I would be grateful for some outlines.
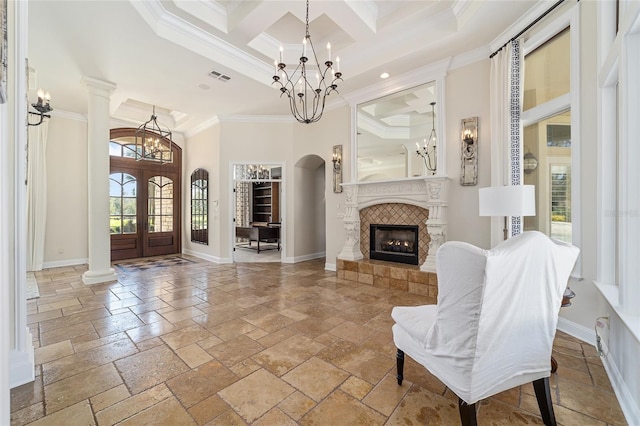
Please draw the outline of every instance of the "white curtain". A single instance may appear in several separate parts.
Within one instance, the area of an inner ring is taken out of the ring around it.
[[[44,121],[40,126],[29,126],[28,135],[27,170],[27,271],[37,271],[42,270],[44,257],[44,245],[46,225],[47,205],[46,153],[48,134],[48,121]]]
[[[492,157],[491,180],[491,186],[516,185],[521,184],[522,142],[522,126],[520,118],[522,107],[524,72],[524,66],[521,39],[510,42],[491,59],[490,80],[490,92]],[[492,222],[492,246],[502,240],[502,218],[494,218]],[[510,220],[509,236],[521,233],[522,226],[520,217],[515,217]]]

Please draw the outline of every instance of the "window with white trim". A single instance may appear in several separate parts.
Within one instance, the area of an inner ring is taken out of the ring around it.
[[[600,95],[598,153],[600,157],[598,175],[599,181],[598,204],[598,261],[597,282],[602,292],[619,314],[640,315],[640,286],[638,279],[640,272],[640,172],[636,163],[640,152],[636,137],[640,132],[640,101],[637,95],[640,91],[640,83],[637,77],[640,73],[640,6],[635,2],[620,2],[620,10],[616,10],[616,2],[602,2],[598,12],[602,19],[599,28],[600,61],[598,76]],[[640,329],[631,327],[636,336],[640,336]]]
[[[539,230],[553,238],[574,243],[573,232],[572,163],[571,66],[571,28],[567,27],[558,33],[552,34],[536,47],[527,52],[527,45],[525,41],[523,119],[523,184],[536,186],[536,216],[524,217],[524,230]]]

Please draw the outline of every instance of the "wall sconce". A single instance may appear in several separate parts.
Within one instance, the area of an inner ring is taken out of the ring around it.
[[[332,162],[333,162],[333,193],[340,193],[344,191],[341,185],[342,181],[342,145],[334,145],[333,148]]]
[[[460,184],[464,186],[471,186],[477,184],[478,176],[478,170],[477,166],[478,156],[478,117],[473,117],[469,118],[461,119],[461,171]]]
[[[47,114],[53,110],[50,104],[50,95],[48,91],[45,95],[42,89],[39,89],[37,93],[38,98],[36,103],[30,104],[37,112],[28,111],[28,114],[35,115],[39,117],[39,121],[35,123],[28,122],[28,126],[37,126],[43,123],[44,118],[50,118],[50,115]]]
[[[534,154],[528,151],[524,154],[523,159],[523,169],[525,174],[529,174],[536,170],[538,166],[538,161]]]

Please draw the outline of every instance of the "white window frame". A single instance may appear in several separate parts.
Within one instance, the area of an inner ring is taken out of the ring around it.
[[[615,2],[600,2],[598,12],[600,17],[598,29],[599,56],[598,61],[598,118],[599,122],[598,145],[598,200],[597,204],[598,218],[598,262],[596,286],[637,339],[640,339],[640,261],[640,184],[640,170],[636,163],[640,150],[636,139],[640,129],[640,98],[640,82],[637,77],[640,73],[640,4],[636,2],[620,2],[621,11],[618,32],[615,28],[616,17]]]
[[[560,96],[522,112],[521,121],[523,128],[541,121],[571,109],[571,175],[572,187],[571,191],[572,207],[572,244],[581,248],[581,203],[580,130],[580,37],[579,3],[578,4],[552,21],[541,29],[538,33],[526,39],[523,44],[523,53],[524,57],[570,26],[570,79],[571,85],[569,93]],[[580,255],[571,277],[582,279],[582,260]]]

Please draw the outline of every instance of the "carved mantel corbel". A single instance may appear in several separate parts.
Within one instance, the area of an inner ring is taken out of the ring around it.
[[[338,255],[338,259],[354,261],[362,259],[364,257],[360,249],[360,222],[359,211],[357,203],[358,186],[351,184],[342,184],[345,191],[345,213],[343,221],[346,234],[346,239],[344,247]]]

